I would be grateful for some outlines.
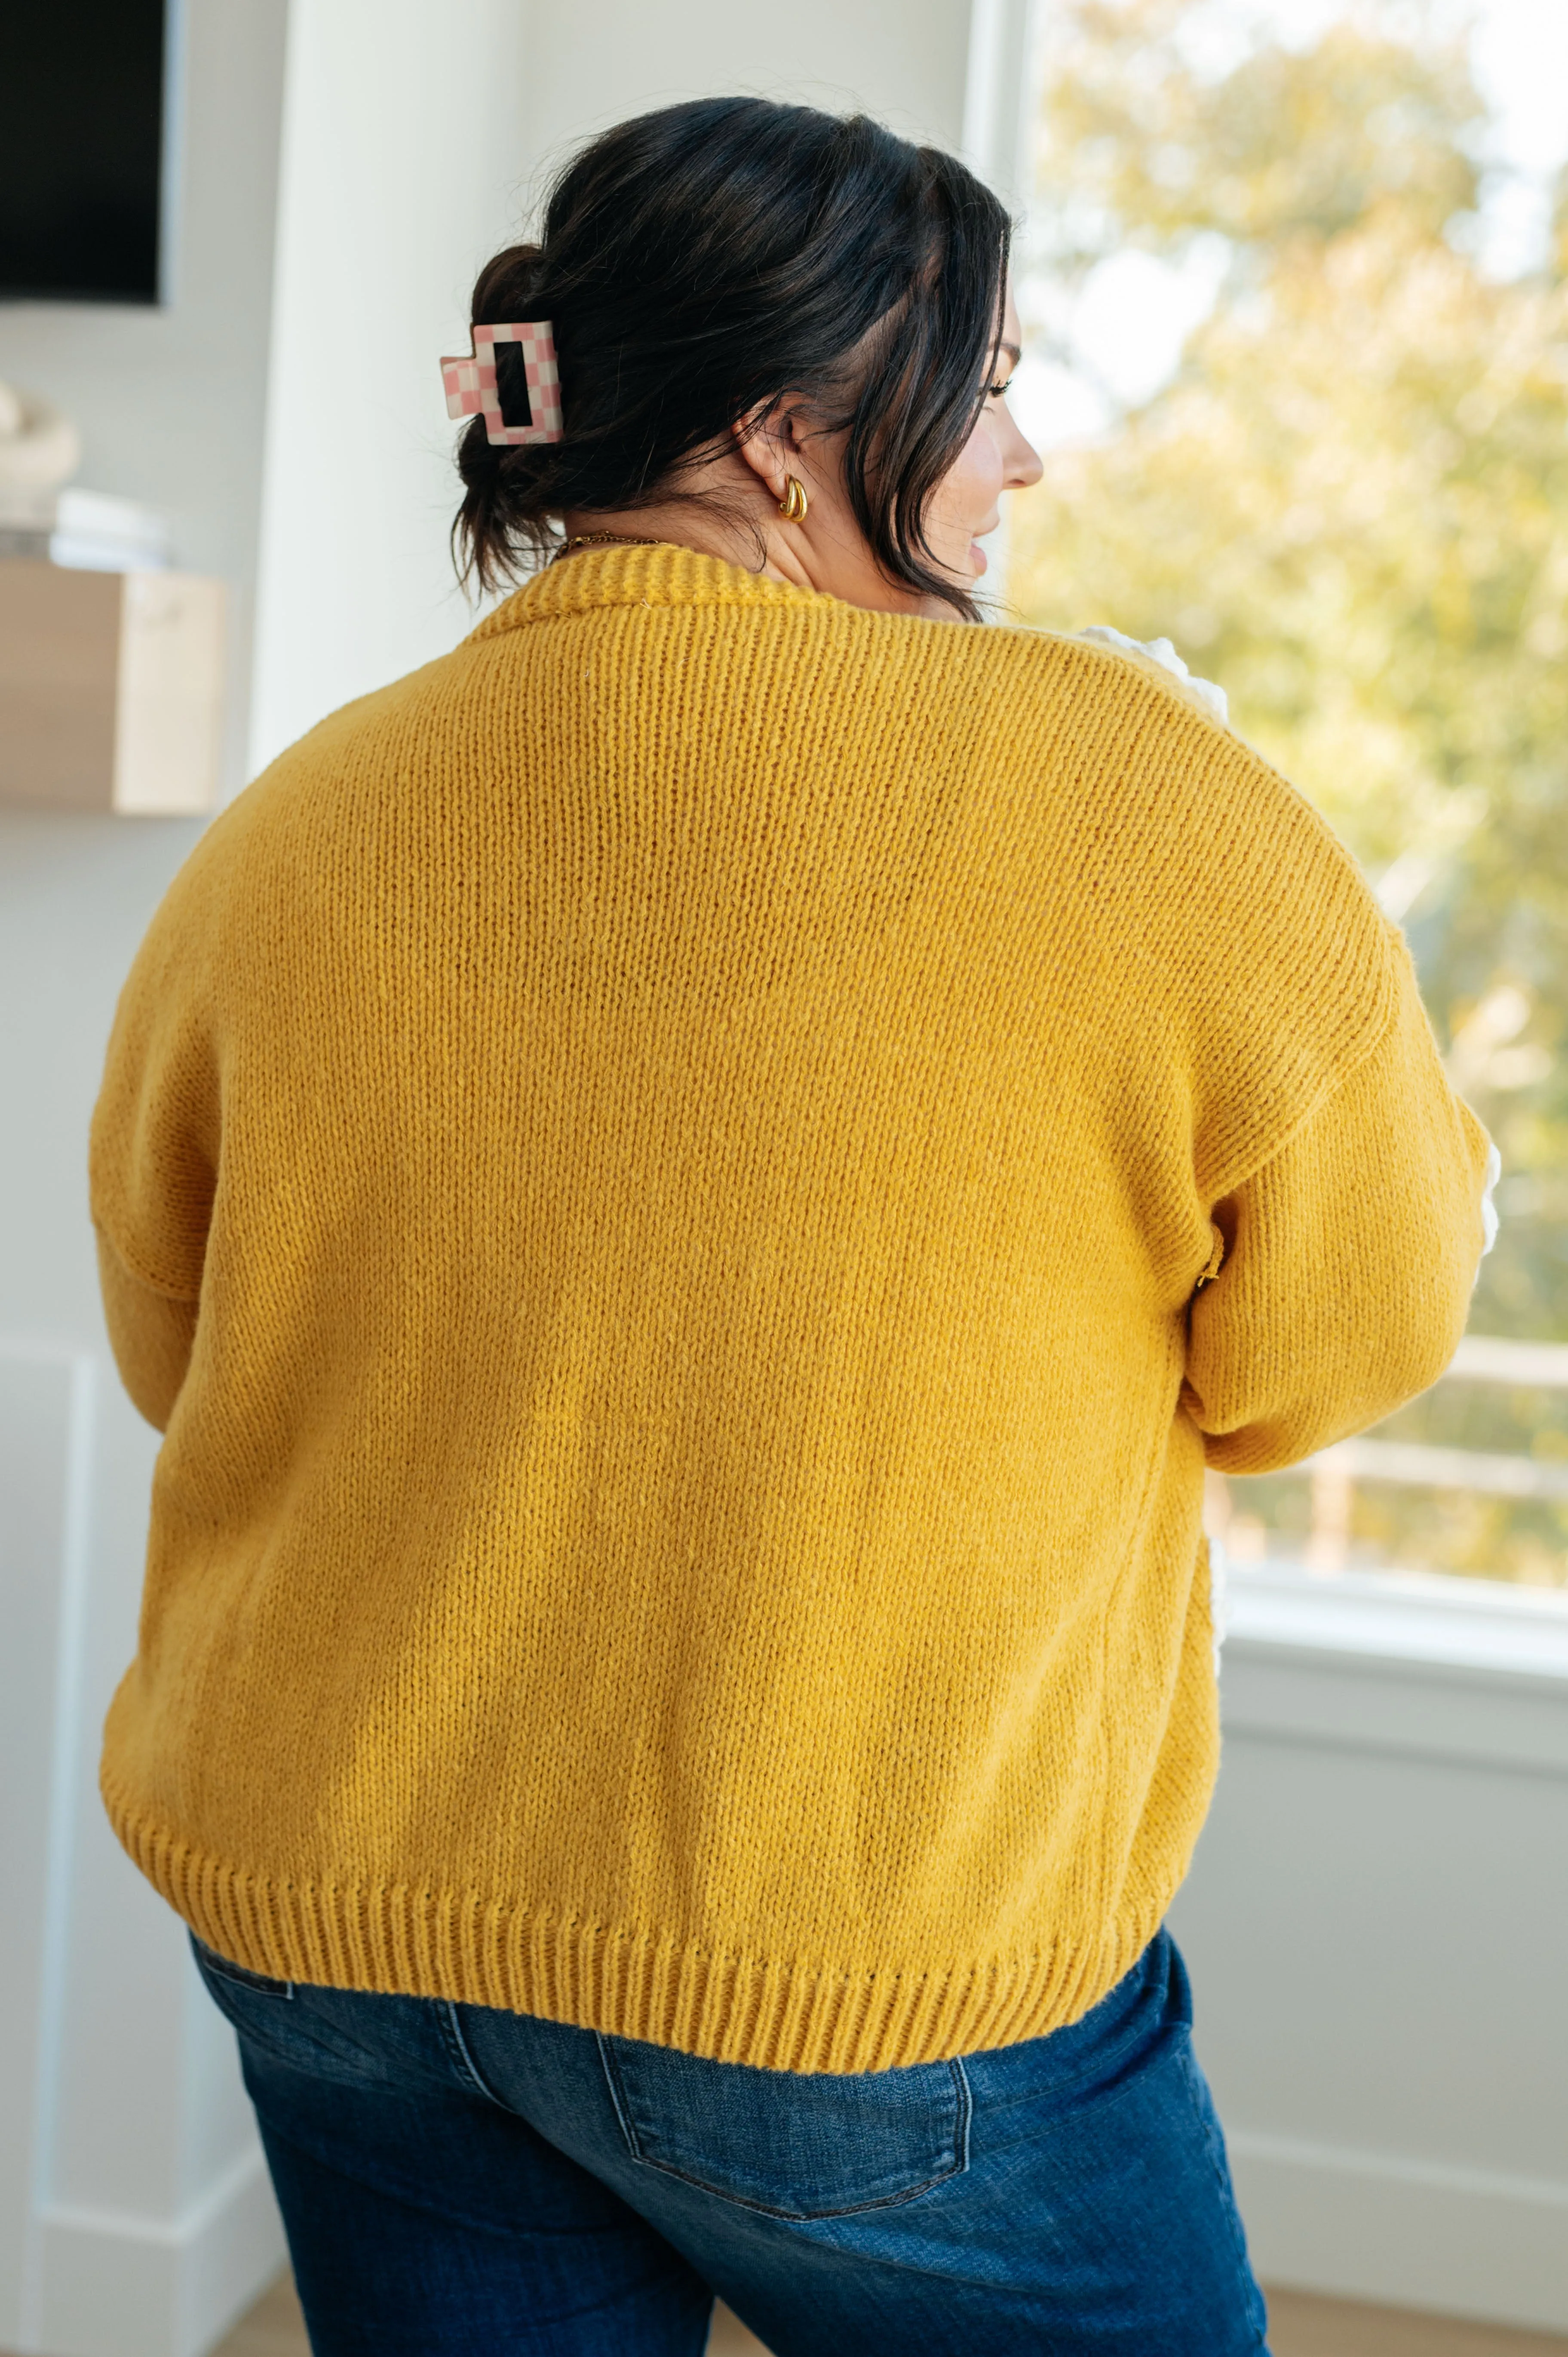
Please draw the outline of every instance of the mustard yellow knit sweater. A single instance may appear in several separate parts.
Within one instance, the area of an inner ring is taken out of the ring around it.
[[[203,1940],[263,1973],[508,2007],[765,2067],[843,2072],[922,2061],[1050,2031],[1098,2001],[1155,1930],[1193,1851],[1217,1764],[1216,1698],[1200,1505],[1202,1467],[1276,1468],[1377,1417],[1436,1376],[1459,1338],[1479,1250],[1485,1137],[1442,1073],[1406,952],[1330,831],[1271,769],[1150,665],[1071,639],[874,615],[665,547],[591,552],[544,573],[446,658],[333,716],[275,763],[208,832],[166,898],[122,996],[92,1136],[92,1192],[113,1342],[132,1396],[166,1433],[157,1465],[140,1648],[111,1708],[102,1783],[120,1839]]]

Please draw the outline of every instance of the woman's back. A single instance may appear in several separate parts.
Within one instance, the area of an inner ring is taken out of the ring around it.
[[[872,2071],[1035,2036],[1084,2013],[1152,1939],[1197,1838],[1216,1764],[1211,1631],[1198,1522],[1204,1456],[1259,1470],[1368,1420],[1439,1371],[1464,1324],[1484,1138],[1446,1089],[1402,947],[1321,822],[1239,741],[1134,662],[1072,640],[865,612],[676,547],[594,549],[543,575],[445,660],[323,723],[209,832],[150,934],[124,1000],[94,1136],[94,1202],[121,1362],[146,1411],[166,1416],[142,1647],[112,1713],[104,1788],[126,1846],[221,1954],[292,1979],[451,1996],[791,2071]]]

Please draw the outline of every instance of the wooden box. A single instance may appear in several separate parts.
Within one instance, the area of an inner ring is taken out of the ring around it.
[[[70,569],[31,559],[0,559],[0,802],[56,809],[149,814],[192,814],[211,809],[218,791],[223,684],[223,585],[217,580],[165,571],[114,573]]]

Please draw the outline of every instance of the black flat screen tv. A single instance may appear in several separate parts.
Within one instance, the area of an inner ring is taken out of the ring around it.
[[[152,304],[159,300],[161,190],[165,102],[166,0],[0,0],[0,298]]]

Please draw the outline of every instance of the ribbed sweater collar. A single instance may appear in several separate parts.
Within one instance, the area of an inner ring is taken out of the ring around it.
[[[762,577],[715,557],[671,544],[644,546],[607,546],[585,549],[565,561],[549,565],[485,618],[468,638],[471,644],[535,621],[604,608],[641,604],[650,607],[723,605],[839,604],[838,600]]]

